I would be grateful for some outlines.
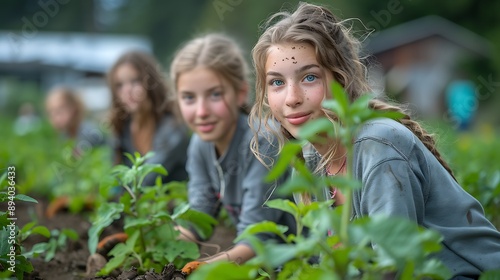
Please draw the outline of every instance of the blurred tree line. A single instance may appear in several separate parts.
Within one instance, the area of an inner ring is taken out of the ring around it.
[[[40,31],[134,34],[149,37],[152,42],[154,54],[163,65],[167,67],[175,50],[185,41],[201,33],[213,31],[221,31],[237,38],[245,50],[250,62],[250,52],[260,33],[259,26],[272,14],[281,9],[294,10],[299,0],[188,0],[178,1],[144,0],[138,1],[124,0],[8,0],[1,3],[0,16],[0,30],[22,31],[28,23],[37,20]],[[500,56],[497,51],[500,47],[500,22],[496,18],[496,11],[500,9],[500,1],[494,0],[419,1],[405,0],[387,0],[381,1],[359,0],[317,0],[309,2],[328,5],[340,18],[355,18],[361,21],[352,21],[360,36],[368,34],[367,28],[375,28],[374,32],[421,17],[434,14],[450,20],[489,40],[493,47],[492,59],[484,62],[464,65],[465,71],[490,79],[498,92],[500,65]],[[46,13],[46,18],[40,17],[41,13]]]
[[[144,0],[139,1],[125,0],[9,0],[1,2],[0,17],[0,30],[21,30],[26,21],[32,21],[38,11],[50,11],[46,24],[39,28],[43,31],[137,34],[148,36],[152,40],[155,53],[162,63],[167,63],[172,53],[181,43],[199,33],[210,31],[224,31],[238,38],[244,47],[249,50],[258,38],[259,32],[258,26],[271,14],[283,8],[291,10],[300,2],[296,0],[188,0],[178,1]],[[309,2],[326,4],[342,18],[359,18],[364,23],[377,22],[368,27],[383,29],[430,14],[436,14],[448,19],[486,38],[498,49],[500,45],[500,23],[497,19],[497,12],[500,8],[500,1],[492,0],[477,1],[473,0],[439,1],[388,0],[382,1],[358,0],[341,0],[333,1],[322,0]],[[399,13],[390,14],[390,18],[385,18],[382,11],[389,10],[397,5]],[[494,59],[495,68],[500,69],[500,57],[496,53]]]

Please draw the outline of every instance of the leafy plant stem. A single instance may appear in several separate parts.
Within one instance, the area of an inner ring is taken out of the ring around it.
[[[136,197],[132,190],[125,184],[123,186],[131,196],[132,197],[132,201],[135,201],[136,199]]]
[[[352,188],[346,188],[344,195],[345,199],[342,211],[341,221],[340,238],[343,244],[348,244],[349,240],[348,233],[348,226],[352,208]],[[347,180],[351,180],[352,174],[352,164],[353,154],[352,156],[353,149],[349,139],[346,146],[347,152],[346,176],[345,174]]]

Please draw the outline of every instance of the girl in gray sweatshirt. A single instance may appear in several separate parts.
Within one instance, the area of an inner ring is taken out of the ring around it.
[[[272,183],[265,183],[264,178],[268,172],[266,166],[255,157],[250,149],[250,141],[253,135],[248,123],[248,116],[244,109],[249,89],[247,81],[247,67],[241,51],[234,41],[222,35],[210,34],[192,40],[182,47],[175,56],[171,66],[171,75],[182,116],[194,133],[189,144],[187,170],[189,175],[188,190],[189,203],[192,208],[215,217],[222,206],[225,208],[234,223],[239,234],[248,226],[258,222],[269,221],[288,226],[292,233],[296,226],[293,217],[284,212],[266,207],[265,202],[273,195],[276,188],[286,177]],[[206,261],[210,262],[221,259],[243,263],[254,256],[254,250],[243,240],[227,251]],[[271,163],[277,156],[276,146],[268,141],[261,139],[264,146],[267,162]],[[195,232],[184,228],[179,228],[186,240],[200,240]],[[262,234],[259,238],[267,240],[275,236]]]

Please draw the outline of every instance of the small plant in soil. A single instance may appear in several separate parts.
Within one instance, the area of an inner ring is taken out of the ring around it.
[[[37,226],[33,223],[26,225],[21,229],[17,226],[15,214],[16,203],[22,202],[37,203],[35,199],[22,194],[15,194],[12,184],[7,184],[6,178],[9,178],[8,182],[15,182],[15,179],[7,176],[8,172],[5,172],[0,178],[0,184],[1,188],[0,195],[0,204],[5,206],[6,211],[0,211],[0,278],[6,278],[15,275],[16,278],[22,280],[25,273],[29,273],[33,271],[33,267],[28,258],[30,255],[22,245],[23,241],[33,234],[39,234],[50,238],[50,232],[45,226]]]
[[[111,168],[110,159],[111,157],[109,148],[105,147],[95,147],[84,152],[77,153],[74,149],[74,143],[69,141],[62,150],[59,158],[53,160],[50,166],[54,176],[52,184],[55,186],[51,191],[51,195],[53,199],[46,213],[47,217],[53,217],[57,212],[63,208],[67,208],[73,213],[78,213],[87,208],[98,207],[101,203],[106,201],[109,196],[103,194],[99,195],[99,184],[103,177],[108,174]]]
[[[115,246],[108,254],[109,260],[98,275],[107,275],[117,268],[128,269],[135,266],[140,274],[150,270],[161,271],[165,264],[172,263],[177,267],[181,267],[186,263],[199,257],[199,249],[195,243],[178,240],[179,232],[174,228],[177,224],[194,228],[201,237],[210,237],[213,227],[218,222],[209,215],[190,209],[186,202],[187,198],[186,184],[182,182],[171,182],[167,184],[162,184],[161,179],[157,178],[155,186],[143,186],[142,182],[147,175],[153,172],[158,174],[167,175],[166,171],[161,165],[144,163],[153,153],[149,153],[142,157],[137,153],[133,155],[127,154],[133,165],[129,167],[122,165],[117,166],[112,169],[113,179],[103,183],[100,191],[106,193],[120,185],[122,193],[117,202],[102,203],[97,211],[92,226],[89,230],[89,239],[88,243],[91,254],[95,253],[101,232],[115,220],[123,218],[124,231],[128,237],[126,241]]]

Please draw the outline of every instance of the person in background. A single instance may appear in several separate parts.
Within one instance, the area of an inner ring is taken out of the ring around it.
[[[163,165],[169,174],[162,178],[163,183],[174,181],[187,181],[187,173],[185,169],[187,148],[190,136],[187,127],[183,124],[178,112],[177,103],[169,98],[166,82],[155,59],[147,53],[135,51],[131,51],[122,55],[115,63],[109,71],[107,78],[112,95],[111,120],[111,125],[115,138],[114,144],[115,158],[115,164],[124,164],[130,166],[131,162],[124,154],[138,152],[143,156],[148,152],[154,152],[154,156],[146,160],[146,163],[154,163]],[[154,186],[157,174],[150,174],[144,179],[143,186]]]
[[[188,191],[189,204],[191,208],[216,217],[221,207],[225,208],[236,227],[238,236],[250,225],[264,221],[269,221],[288,226],[289,231],[294,233],[296,226],[292,216],[284,212],[266,207],[265,203],[273,194],[277,186],[285,180],[286,175],[272,183],[265,183],[264,178],[269,170],[252,153],[249,146],[253,134],[248,123],[248,114],[245,108],[249,89],[247,64],[239,47],[231,38],[220,34],[209,34],[192,39],[179,49],[173,59],[170,73],[176,96],[184,120],[194,132],[189,146],[187,168],[189,174]],[[203,260],[201,263],[222,260],[244,263],[255,255],[254,251],[246,241],[241,241],[229,250]],[[271,163],[278,157],[273,145],[262,138],[258,141],[262,141],[266,162]],[[200,237],[190,228],[177,227],[181,233],[181,239],[191,241],[199,241]],[[186,265],[182,271],[189,273],[201,262],[195,261]],[[264,234],[259,236],[262,240],[277,241],[276,236]]]
[[[19,112],[18,116],[13,125],[13,129],[15,134],[21,136],[28,134],[39,129],[40,125],[40,121],[39,117],[35,114],[35,109],[32,103],[28,102],[22,104],[19,108]]]
[[[45,108],[50,124],[60,135],[63,140],[68,141],[72,141],[71,146],[71,154],[76,159],[80,158],[91,151],[96,147],[103,146],[106,144],[106,138],[104,132],[92,122],[85,120],[85,109],[84,104],[75,90],[65,86],[56,86],[49,91],[45,100]],[[46,210],[46,218],[52,218],[60,211],[68,207],[70,203],[71,198],[66,195],[56,197],[51,201]]]
[[[85,114],[85,108],[83,102],[74,90],[68,87],[58,86],[48,92],[45,102],[45,107],[49,121],[53,128],[58,131],[61,136],[66,139],[75,141],[74,148],[74,152],[78,154],[93,147],[103,145],[106,141],[104,133],[94,124],[88,121],[84,120]]]
[[[319,141],[311,143],[314,149],[304,152],[304,158],[311,169],[324,176],[333,176],[346,173],[346,166],[352,167],[354,177],[362,183],[362,188],[353,192],[352,200],[354,218],[376,215],[399,216],[413,221],[422,227],[438,231],[443,237],[443,249],[435,255],[451,272],[455,279],[478,279],[481,272],[500,268],[500,233],[485,217],[482,205],[458,184],[451,170],[438,151],[431,135],[397,106],[375,99],[370,101],[369,106],[373,110],[396,111],[404,114],[403,119],[396,120],[381,118],[369,121],[359,130],[357,136],[352,140],[354,145],[352,162],[347,161],[346,150],[338,137],[326,135]],[[261,126],[266,132],[275,134],[279,140],[299,138],[299,130],[312,121],[323,116],[333,123],[339,121],[333,112],[322,107],[323,100],[331,98],[331,84],[335,81],[345,88],[351,102],[370,91],[367,79],[366,69],[358,55],[360,44],[350,33],[351,28],[347,26],[330,11],[324,7],[302,2],[294,13],[281,12],[272,16],[266,29],[260,37],[253,50],[253,58],[256,71],[256,103],[252,109],[251,119],[261,120],[273,119],[282,125],[277,129]],[[335,200],[335,206],[342,205],[346,199],[338,189],[332,187],[325,191],[324,198]],[[261,154],[259,132],[256,128],[253,146],[257,156]],[[298,200],[306,203],[312,199],[311,195],[304,195]]]

